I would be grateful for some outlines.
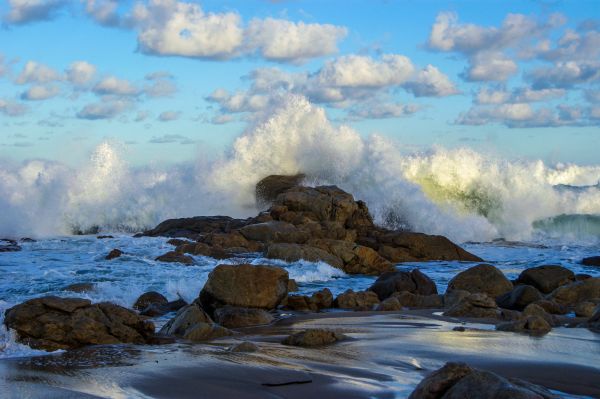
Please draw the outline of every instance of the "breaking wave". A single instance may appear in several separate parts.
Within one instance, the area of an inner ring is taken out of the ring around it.
[[[209,214],[225,214],[241,218],[255,214],[254,186],[259,179],[270,174],[306,173],[306,184],[336,184],[367,202],[377,222],[388,226],[445,235],[457,241],[483,241],[501,237],[512,240],[530,240],[541,235],[559,236],[578,235],[599,237],[598,220],[600,213],[600,166],[559,165],[550,166],[541,161],[507,161],[466,148],[454,149],[434,148],[424,153],[409,153],[398,143],[379,135],[364,137],[348,126],[336,126],[329,121],[324,110],[297,96],[289,96],[266,117],[249,125],[224,155],[211,161],[203,158],[169,167],[132,167],[127,164],[119,143],[107,141],[96,147],[85,167],[74,169],[53,161],[32,160],[16,165],[0,160],[0,236],[48,236],[100,230],[140,231],[167,218]]]

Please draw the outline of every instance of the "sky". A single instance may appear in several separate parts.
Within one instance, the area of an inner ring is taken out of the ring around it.
[[[220,153],[251,125],[269,116],[288,93],[304,97],[325,110],[333,123],[349,125],[364,136],[376,133],[391,137],[408,150],[425,151],[433,146],[453,148],[469,147],[511,158],[541,159],[549,163],[600,164],[600,1],[510,1],[278,0],[203,1],[149,0],[1,0],[0,13],[0,159],[18,162],[36,157],[74,164],[82,163],[94,147],[107,139],[119,144],[133,164],[178,162],[194,158],[199,153]]]

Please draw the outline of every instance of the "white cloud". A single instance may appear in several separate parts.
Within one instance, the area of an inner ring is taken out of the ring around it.
[[[158,120],[162,122],[168,122],[176,120],[180,118],[181,113],[176,111],[164,111],[159,115]]]
[[[85,8],[86,13],[92,17],[97,22],[102,25],[109,26],[119,26],[121,23],[121,19],[118,13],[118,0],[81,0],[85,2],[86,10]]]
[[[551,100],[563,97],[566,93],[566,90],[562,89],[541,89],[537,90],[530,88],[522,88],[514,91],[513,96],[515,102],[534,102]]]
[[[34,85],[28,89],[28,90],[21,94],[21,100],[36,101],[45,100],[57,96],[60,92],[60,88],[54,85]]]
[[[234,121],[235,119],[232,115],[228,114],[218,114],[220,115],[216,115],[211,119],[211,123],[216,124],[225,124]]]
[[[479,90],[475,97],[475,102],[478,104],[500,104],[508,102],[510,98],[511,94],[503,89],[493,89],[484,87]]]
[[[25,105],[9,100],[4,99],[0,99],[0,113],[6,116],[13,117],[21,116],[27,112],[27,108]]]
[[[580,84],[596,81],[600,79],[600,61],[569,61],[565,62],[559,62],[551,67],[543,67],[535,69],[527,74],[527,78],[531,81],[534,88],[546,88],[550,87],[567,88]]]
[[[404,87],[418,97],[428,96],[431,97],[442,97],[457,94],[460,92],[459,91],[446,75],[442,73],[439,69],[431,65],[427,65],[425,68],[419,71],[415,79],[404,84]]]
[[[96,84],[93,89],[94,92],[99,95],[131,96],[139,95],[139,90],[132,84],[128,80],[119,79],[113,76],[110,76],[105,78]]]
[[[15,24],[22,24],[37,21],[47,20],[53,18],[60,9],[67,4],[67,0],[8,0],[7,2],[9,7],[8,12],[5,16],[5,21]]]
[[[164,72],[156,72],[146,76],[145,79],[150,83],[144,86],[144,92],[147,96],[152,97],[166,97],[170,96],[176,92],[177,88],[173,80],[173,76],[168,73]]]
[[[72,63],[66,71],[67,78],[69,82],[76,86],[84,86],[88,84],[94,77],[96,73],[96,67],[93,65],[85,61],[77,61]]]
[[[131,103],[123,100],[110,100],[108,101],[103,101],[87,105],[77,113],[77,117],[81,119],[95,120],[106,119],[111,119],[121,114],[131,107]]]
[[[473,81],[504,81],[517,72],[518,68],[517,64],[511,59],[501,53],[491,52],[481,52],[470,58],[470,65],[463,75],[466,80]]]
[[[226,90],[222,89],[217,89],[206,98],[207,101],[219,104],[222,112],[230,113],[251,112],[259,111],[265,108],[269,103],[270,98],[266,95],[262,94],[254,94],[247,92],[230,93]]]
[[[326,24],[308,24],[301,22],[295,22],[279,19],[267,18],[263,20],[257,19],[250,21],[245,33],[247,40],[246,45],[251,52],[256,50],[266,59],[281,62],[290,62],[295,63],[302,62],[308,59],[332,54],[337,52],[337,42],[347,35],[347,28]]]
[[[349,119],[353,120],[366,119],[376,119],[395,118],[409,116],[418,111],[419,107],[412,104],[386,103],[378,103],[373,103],[362,105],[351,110],[349,114]]]
[[[43,83],[47,83],[60,80],[62,79],[62,76],[55,70],[45,65],[32,61],[28,61],[19,75],[16,80],[16,84]]]

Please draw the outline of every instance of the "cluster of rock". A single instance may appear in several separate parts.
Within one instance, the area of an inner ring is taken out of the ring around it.
[[[556,399],[561,397],[543,387],[515,378],[506,378],[491,372],[475,369],[464,363],[449,362],[439,369],[430,374],[420,382],[411,394],[408,399],[458,399],[475,397],[482,398],[541,399]]]
[[[16,240],[8,239],[0,239],[0,252],[14,252],[21,251],[21,246],[19,246],[17,241]]]
[[[189,240],[173,240],[169,242],[177,246],[174,250],[159,257],[159,261],[193,264],[194,260],[190,255],[202,255],[220,259],[234,257],[240,253],[263,252],[265,257],[292,261],[303,259],[310,261],[323,261],[350,274],[362,274],[377,275],[394,270],[393,263],[410,261],[443,260],[480,261],[478,257],[464,250],[444,237],[403,231],[393,231],[375,226],[365,202],[355,201],[352,195],[334,186],[306,187],[298,185],[302,176],[270,176],[257,183],[257,198],[260,204],[270,204],[270,209],[251,219],[234,219],[223,216],[200,217],[167,220],[143,234],[151,236],[184,237]]]

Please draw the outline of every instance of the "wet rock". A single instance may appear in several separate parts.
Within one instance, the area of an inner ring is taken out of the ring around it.
[[[92,291],[96,288],[94,283],[76,283],[67,286],[62,289],[64,291],[74,292],[79,293],[83,293]]]
[[[343,269],[344,262],[338,257],[322,249],[308,245],[284,243],[275,243],[268,246],[265,255],[267,258],[284,260],[288,262],[293,262],[303,260],[314,262],[322,261],[331,265],[337,268]]]
[[[175,251],[171,251],[160,256],[155,259],[156,261],[174,263],[180,263],[186,265],[193,265],[195,260],[191,257]]]
[[[474,293],[483,293],[495,298],[512,290],[514,285],[505,277],[503,273],[492,265],[485,264],[481,264],[470,268],[456,275],[448,284],[448,291],[459,289],[465,290]]]
[[[569,310],[566,306],[562,305],[559,304],[551,300],[546,299],[542,299],[533,303],[539,306],[544,309],[547,313],[551,314],[562,315],[567,314]]]
[[[310,237],[309,233],[299,229],[292,224],[281,221],[270,221],[263,223],[251,224],[243,227],[239,230],[243,237],[250,241],[271,242],[296,243],[301,244],[306,242]]]
[[[548,299],[551,299],[560,304],[568,306],[575,306],[577,303],[594,299],[600,299],[600,278],[590,278],[590,279],[579,281],[566,285],[557,288],[549,295]]]
[[[330,330],[322,329],[310,329],[291,335],[281,342],[285,345],[307,347],[315,347],[329,345],[345,339],[346,337],[342,334]]]
[[[332,308],[334,299],[331,291],[327,288],[325,288],[312,294],[310,298],[310,302],[315,305],[318,310],[328,308]]]
[[[228,307],[223,307],[215,310],[214,315],[217,323],[227,328],[236,328],[268,324],[272,322],[274,318],[271,314],[262,309],[250,308]]]
[[[206,341],[215,339],[227,336],[233,335],[233,332],[223,327],[216,324],[206,323],[201,322],[192,326],[183,334],[182,338],[187,340],[194,341]]]
[[[215,324],[210,317],[196,302],[181,309],[177,312],[176,316],[167,322],[160,331],[161,335],[174,336],[193,341],[203,341],[217,338],[233,334],[227,329]]]
[[[372,310],[380,302],[377,296],[374,292],[369,291],[355,292],[349,288],[348,290],[341,294],[336,298],[334,302],[334,306],[341,309],[366,310]]]
[[[264,244],[246,239],[239,231],[234,231],[229,233],[210,233],[203,236],[199,239],[199,241],[213,248],[225,251],[226,252],[258,252],[264,250]]]
[[[574,311],[577,317],[585,317],[587,318],[592,317],[596,309],[597,305],[597,303],[585,301],[581,302],[576,305]]]
[[[110,235],[101,235],[97,236],[97,239],[114,239],[114,236]]]
[[[525,333],[532,335],[542,335],[546,334],[551,331],[552,327],[545,319],[539,316],[529,316],[521,319],[497,325],[496,328],[499,331],[503,331]]]
[[[286,307],[289,309],[299,311],[311,311],[315,312],[327,308],[331,308],[333,305],[333,296],[331,292],[328,288],[324,288],[323,290],[313,293],[311,297],[298,295],[288,295]]]
[[[211,257],[215,259],[230,259],[233,255],[227,252],[221,248],[216,247],[212,247],[204,243],[198,242],[196,243],[191,243],[183,244],[179,246],[174,251],[181,254],[187,254],[204,256]]]
[[[558,399],[559,397],[543,387],[516,379],[507,379],[490,372],[474,369],[463,363],[449,362],[423,379],[411,394],[408,399],[438,399],[489,398],[499,399],[503,398],[520,399]]]
[[[369,289],[377,294],[380,300],[390,297],[393,293],[406,291],[414,294],[427,295],[437,294],[437,288],[434,282],[427,276],[417,269],[414,269],[409,272],[403,271],[395,271],[382,274]]]
[[[496,318],[500,315],[500,311],[497,306],[495,301],[486,295],[481,293],[476,293],[462,299],[453,306],[444,312],[444,316],[457,317],[486,318]]]
[[[51,350],[77,348],[85,345],[129,343],[143,344],[150,340],[154,332],[154,325],[142,319],[135,312],[110,303],[104,303],[92,304],[89,300],[74,298],[61,298],[53,296],[48,296],[27,301],[8,310],[5,317],[5,323],[7,327],[15,330],[20,341],[36,349]]]
[[[598,332],[600,332],[600,306],[598,306],[595,311],[593,315],[590,318],[584,325],[586,327],[593,331]]]
[[[174,219],[170,219],[162,222],[154,228],[143,233],[144,236],[184,237],[195,240],[204,234],[213,233],[227,233],[253,222],[251,219],[236,219],[226,216],[198,216],[198,217]]]
[[[210,273],[207,281],[200,294],[199,299],[204,309],[211,313],[218,307],[226,306],[260,308],[270,310],[276,308],[287,295],[288,278],[288,271],[278,267],[260,265],[256,266],[245,264],[243,265],[219,265]]]
[[[555,326],[559,324],[556,318],[552,315],[545,311],[541,306],[534,304],[529,304],[523,311],[521,315],[520,314],[520,319],[529,318],[527,317],[534,316],[540,317],[543,319],[551,326]]]
[[[121,250],[117,249],[114,249],[109,252],[109,254],[104,258],[107,260],[111,260],[119,257],[124,254],[123,253]]]
[[[38,241],[36,240],[28,237],[24,237],[19,240],[19,241],[23,243],[33,243]]]
[[[194,242],[189,240],[183,239],[174,238],[167,241],[167,244],[173,245],[173,246],[177,247],[181,245],[188,244],[194,244]]]
[[[259,209],[263,209],[267,207],[277,199],[278,195],[292,188],[301,184],[305,177],[304,173],[295,175],[271,175],[264,178],[257,183],[255,188],[257,205]]]
[[[402,307],[421,309],[426,308],[444,308],[444,301],[443,296],[434,294],[430,295],[424,295],[414,294],[407,291],[393,293],[392,297],[397,299]]]
[[[463,299],[471,295],[471,293],[467,291],[458,289],[456,289],[451,291],[447,291],[444,295],[444,307],[447,308],[451,308]]]
[[[383,273],[395,270],[394,266],[372,249],[367,247],[361,246],[347,241],[326,239],[320,239],[316,240],[311,240],[310,244],[319,248],[337,257],[343,262],[341,269],[348,274],[356,274],[379,275]],[[332,266],[339,267],[333,263]]]
[[[533,286],[546,295],[560,286],[571,283],[575,280],[575,276],[573,272],[566,268],[558,265],[544,265],[524,270],[519,276],[517,280],[517,284],[525,284]]]
[[[397,297],[389,297],[382,301],[376,308],[377,311],[397,311],[402,310],[403,306]]]
[[[513,290],[502,295],[495,299],[499,307],[512,310],[522,310],[529,304],[543,299],[542,295],[535,287],[528,285],[518,285]]]
[[[600,266],[600,256],[591,256],[593,257],[588,257],[583,259],[581,263],[586,266]]]
[[[16,241],[11,239],[0,239],[0,253],[3,252],[17,252],[22,250],[22,248],[18,245]]]
[[[230,352],[239,353],[250,353],[259,351],[260,349],[257,345],[253,343],[248,341],[244,341],[234,346],[229,349]]]
[[[288,292],[295,292],[299,290],[298,286],[295,279],[289,279],[288,282]]]
[[[592,276],[588,274],[582,273],[580,273],[575,275],[575,281],[581,281],[586,280],[590,278],[592,278]]]
[[[134,309],[138,310],[142,310],[152,304],[161,305],[165,305],[169,302],[166,297],[159,293],[154,291],[150,291],[143,294],[138,297],[133,306]]]

